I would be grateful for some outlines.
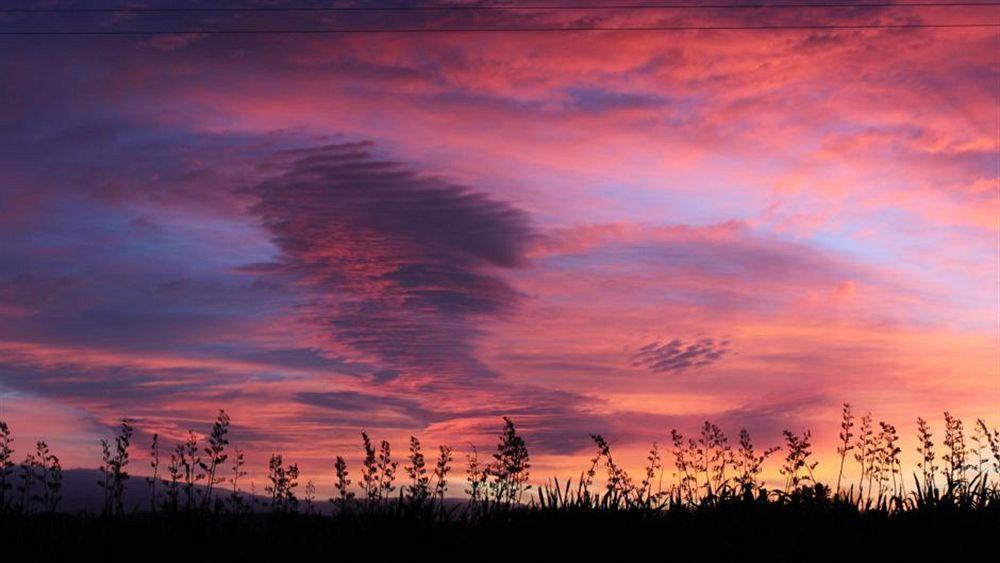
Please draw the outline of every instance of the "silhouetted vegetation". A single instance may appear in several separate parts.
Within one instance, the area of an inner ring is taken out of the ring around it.
[[[374,442],[366,431],[360,432],[362,456],[356,484],[344,455],[334,456],[333,498],[317,502],[315,481],[309,480],[299,492],[300,468],[278,452],[270,455],[263,498],[242,487],[247,475],[244,451],[229,446],[229,416],[221,410],[203,442],[194,430],[172,450],[165,475],[160,468],[161,437],[154,433],[149,451],[148,506],[125,507],[124,500],[134,428],[123,419],[114,438],[101,441],[100,489],[103,501],[97,514],[57,514],[63,477],[60,462],[43,441],[17,465],[11,428],[0,420],[0,517],[6,542],[51,549],[75,546],[98,547],[106,542],[195,541],[200,538],[230,554],[268,549],[292,553],[330,547],[334,541],[392,536],[400,541],[436,540],[458,545],[470,542],[516,542],[532,536],[556,538],[568,532],[583,534],[573,541],[608,541],[609,534],[651,534],[691,547],[693,542],[706,542],[714,552],[708,559],[736,559],[756,541],[779,552],[770,558],[800,559],[810,542],[831,542],[844,549],[866,543],[882,546],[887,554],[930,553],[952,533],[986,537],[1000,527],[1000,431],[977,419],[969,439],[963,422],[946,411],[939,458],[929,422],[917,418],[917,465],[913,472],[903,470],[897,428],[866,413],[858,423],[849,405],[844,405],[837,450],[837,480],[834,489],[817,481],[810,431],[783,431],[784,444],[758,448],[745,428],[734,445],[720,427],[707,421],[693,438],[671,429],[668,470],[658,443],[652,443],[641,478],[635,480],[616,459],[606,438],[593,434],[594,455],[577,479],[552,479],[531,485],[529,447],[511,419],[504,417],[495,452],[485,462],[473,445],[465,454],[465,498],[447,498],[454,450],[442,444],[431,466],[418,437],[411,435],[402,476],[388,441]],[[772,456],[783,481],[770,489],[761,475]],[[849,459],[857,464],[857,482],[844,479]],[[948,554],[962,553],[962,542],[950,542]]]

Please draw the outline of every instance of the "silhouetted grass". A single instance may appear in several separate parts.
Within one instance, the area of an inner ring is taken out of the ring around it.
[[[865,413],[856,432],[851,406],[844,405],[840,436],[837,484],[834,489],[816,480],[810,431],[783,433],[784,445],[759,449],[744,428],[734,446],[720,427],[706,421],[695,438],[670,431],[673,472],[665,468],[658,443],[651,446],[641,480],[636,480],[616,461],[610,444],[600,435],[592,435],[596,452],[578,479],[551,479],[533,488],[528,447],[511,420],[505,417],[494,454],[485,462],[474,447],[466,455],[465,499],[447,499],[454,450],[442,444],[432,468],[417,437],[411,437],[402,482],[397,482],[398,464],[387,441],[376,444],[366,432],[360,433],[363,452],[357,496],[345,457],[335,456],[335,497],[317,504],[313,480],[307,482],[299,499],[299,467],[276,452],[269,460],[265,500],[241,488],[246,474],[244,452],[229,447],[229,416],[221,410],[202,448],[194,431],[172,451],[165,479],[160,473],[160,437],[154,435],[151,451],[148,509],[128,511],[123,504],[133,427],[124,419],[113,441],[102,440],[101,490],[104,498],[99,514],[57,514],[62,472],[58,459],[42,441],[21,465],[16,463],[11,429],[0,421],[0,550],[29,547],[36,553],[112,549],[121,553],[141,553],[153,546],[233,557],[241,554],[318,555],[368,543],[384,556],[396,546],[413,554],[425,548],[522,550],[531,542],[542,542],[565,552],[637,549],[645,543],[674,553],[698,551],[708,560],[733,560],[760,557],[782,560],[829,559],[836,553],[866,560],[879,557],[924,559],[935,552],[950,557],[973,550],[1000,530],[1000,432],[977,419],[970,445],[962,421],[945,412],[943,455],[937,458],[930,424],[918,418],[919,461],[914,472],[903,471],[896,428]],[[760,478],[766,462],[780,452],[781,488],[769,489]],[[858,482],[844,486],[844,466],[850,452],[858,465]]]

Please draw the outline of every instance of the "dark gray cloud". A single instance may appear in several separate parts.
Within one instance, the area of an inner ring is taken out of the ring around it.
[[[302,311],[329,328],[334,339],[376,357],[389,366],[407,372],[440,375],[490,373],[475,359],[472,347],[477,334],[475,319],[506,312],[518,295],[499,274],[500,269],[521,267],[532,236],[526,213],[476,191],[433,177],[422,175],[398,163],[373,157],[370,143],[349,143],[283,152],[262,169],[273,176],[250,190],[259,200],[253,208],[281,251],[280,263],[270,270],[295,275],[317,298]]]
[[[279,349],[263,350],[240,354],[239,357],[252,362],[280,367],[317,370],[322,369],[330,370],[340,373],[356,375],[370,372],[373,368],[365,364],[338,357],[330,357],[321,350],[313,348],[283,348]]]
[[[677,338],[665,343],[653,342],[642,347],[631,356],[631,364],[636,367],[643,367],[654,373],[677,373],[696,368],[707,366],[721,360],[729,351],[729,340],[716,341],[712,338],[703,338],[693,342],[685,342]]]
[[[334,391],[330,392],[303,392],[296,395],[297,400],[302,403],[329,409],[345,411],[367,411],[374,408],[385,407],[406,412],[415,415],[425,415],[428,411],[418,406],[418,402],[410,399],[390,396],[380,396],[354,391]]]
[[[194,394],[211,393],[216,387],[232,381],[234,376],[222,374],[214,370],[188,367],[155,369],[145,368],[127,364],[95,367],[68,361],[42,366],[37,365],[34,360],[9,356],[0,360],[0,388],[8,388],[60,399],[71,399],[80,404],[101,404],[112,405],[126,417],[137,404],[144,409],[161,401],[173,400]],[[248,379],[241,376],[237,379]]]

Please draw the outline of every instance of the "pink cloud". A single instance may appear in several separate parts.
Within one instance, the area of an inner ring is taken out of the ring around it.
[[[995,413],[997,205],[994,68],[995,33],[989,30],[843,31],[736,33],[727,32],[395,36],[363,37],[177,37],[3,53],[5,148],[0,163],[10,187],[0,190],[0,230],[11,243],[0,250],[1,392],[19,402],[14,422],[28,436],[41,435],[47,421],[33,409],[54,413],[52,430],[90,439],[124,414],[173,441],[193,426],[202,431],[218,406],[233,411],[236,439],[255,448],[255,462],[280,447],[317,476],[328,475],[331,456],[355,451],[362,425],[397,442],[416,432],[434,443],[490,445],[500,414],[514,414],[538,453],[538,471],[578,471],[587,432],[606,432],[632,462],[673,424],[690,432],[703,418],[719,419],[732,434],[744,423],[771,443],[782,426],[813,427],[826,461],[841,400],[898,423],[949,408],[969,418]],[[725,352],[694,369],[653,370],[632,360],[652,342],[669,366],[690,344],[713,341],[691,353],[705,359],[725,340]],[[609,14],[604,23],[694,22],[672,16]],[[93,464],[95,452],[66,443],[71,463]],[[563,16],[518,14],[528,22],[565,22]]]

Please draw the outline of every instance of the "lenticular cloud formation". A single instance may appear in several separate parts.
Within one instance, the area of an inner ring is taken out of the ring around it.
[[[398,163],[373,157],[370,143],[350,143],[284,152],[265,168],[277,173],[251,190],[260,199],[253,209],[273,236],[282,256],[273,269],[292,275],[314,295],[308,314],[328,328],[334,339],[406,372],[429,373],[441,376],[489,372],[473,357],[472,348],[476,334],[474,318],[500,314],[512,307],[518,296],[499,271],[524,265],[526,248],[532,237],[526,213],[468,188],[418,173]]]

